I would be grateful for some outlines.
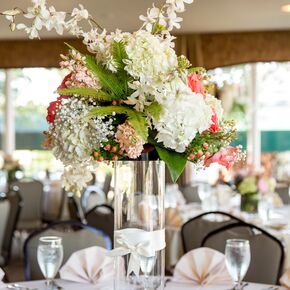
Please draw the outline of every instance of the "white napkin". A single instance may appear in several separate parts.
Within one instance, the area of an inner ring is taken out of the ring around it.
[[[7,287],[4,285],[6,284],[2,282],[3,279],[5,275],[4,271],[0,268],[0,288],[2,288]]]
[[[231,277],[227,270],[225,262],[225,256],[221,253],[212,249],[208,248],[199,248],[191,251],[186,254],[180,259],[175,268],[173,277],[174,281],[186,282],[190,282],[196,285],[206,285],[213,284],[217,285],[222,284],[234,284]]]
[[[288,269],[282,276],[280,279],[280,281],[279,281],[281,285],[282,286],[287,287],[285,288],[290,289],[290,269]]]
[[[61,279],[77,282],[97,284],[96,283],[105,281],[113,278],[114,274],[114,259],[108,256],[108,251],[103,248],[95,246],[82,250],[73,253],[64,266],[60,270],[60,275]]]

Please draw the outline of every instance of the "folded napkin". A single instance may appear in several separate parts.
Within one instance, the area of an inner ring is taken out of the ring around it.
[[[114,274],[114,258],[108,256],[108,251],[103,248],[95,246],[82,250],[73,253],[64,266],[60,270],[60,275],[61,279],[77,282],[97,284],[96,283],[105,281],[113,278]]]
[[[4,271],[0,268],[0,288],[2,288],[6,287],[4,283],[2,281],[5,275]]]
[[[207,285],[232,284],[233,282],[231,277],[227,270],[225,262],[225,256],[221,253],[212,249],[208,248],[199,248],[191,251],[186,254],[180,259],[175,268],[173,277],[174,281],[183,282],[190,282],[196,285]]]
[[[183,224],[183,220],[178,209],[176,208],[166,208],[165,211],[165,224],[169,226],[181,226]]]
[[[290,289],[290,269],[288,269],[282,276],[282,278],[281,276],[279,283],[280,281],[281,286],[283,286],[288,289]]]

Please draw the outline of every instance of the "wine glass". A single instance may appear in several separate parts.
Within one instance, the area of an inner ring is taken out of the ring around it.
[[[238,239],[230,239],[226,241],[226,247],[225,251],[226,263],[227,268],[235,283],[234,290],[238,290],[242,289],[242,281],[247,271],[250,264],[251,256],[250,249],[250,245],[248,240]]]
[[[55,236],[46,236],[44,237],[40,237],[37,252],[37,257],[38,263],[42,273],[46,280],[46,284],[50,290],[54,288],[54,279],[62,263],[63,257],[63,253],[62,238]]]

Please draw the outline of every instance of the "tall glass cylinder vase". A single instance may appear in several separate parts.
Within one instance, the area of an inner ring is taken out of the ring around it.
[[[119,161],[115,162],[115,200],[114,204],[115,216],[114,249],[112,253],[115,258],[115,279],[114,284],[115,290],[152,290],[164,288],[164,277],[165,261],[164,257],[165,239],[165,231],[164,226],[165,222],[164,205],[165,177],[165,167],[164,162],[159,160],[153,161]]]

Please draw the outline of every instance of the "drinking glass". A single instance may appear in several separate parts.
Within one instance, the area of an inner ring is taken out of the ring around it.
[[[234,290],[238,290],[242,289],[242,281],[247,271],[250,264],[251,256],[250,249],[250,245],[248,240],[238,239],[230,239],[226,241],[226,247],[225,251],[226,263],[227,268],[235,283]]]
[[[48,236],[39,238],[39,241],[37,253],[37,257],[38,263],[42,273],[46,280],[46,284],[50,290],[53,288],[54,283],[53,279],[54,279],[62,263],[63,257],[63,253],[62,238],[55,236]]]

